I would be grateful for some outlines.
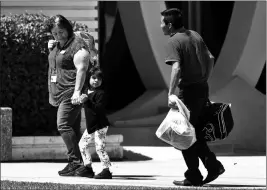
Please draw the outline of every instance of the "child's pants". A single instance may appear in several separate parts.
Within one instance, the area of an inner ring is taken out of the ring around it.
[[[105,168],[109,168],[111,165],[108,154],[107,153],[105,150],[105,143],[108,127],[107,127],[100,129],[91,134],[88,134],[87,129],[84,132],[80,140],[79,145],[80,150],[85,167],[87,165],[91,165],[92,163],[92,159],[89,150],[89,145],[94,139],[95,141],[95,145],[96,151],[100,159],[103,169]]]

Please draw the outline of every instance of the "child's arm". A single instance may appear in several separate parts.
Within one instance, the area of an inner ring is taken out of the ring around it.
[[[93,92],[95,91],[92,91],[88,89],[88,91],[87,89],[85,93],[82,93],[81,97],[80,95],[80,103],[83,103],[87,101],[89,97],[88,95],[92,93]]]

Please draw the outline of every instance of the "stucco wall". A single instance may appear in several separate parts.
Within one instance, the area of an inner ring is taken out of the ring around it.
[[[229,138],[221,143],[231,143],[236,144],[236,147],[261,151],[266,151],[266,96],[254,88],[256,85],[266,61],[266,2],[254,1],[256,2],[235,2],[234,8],[226,37],[214,70],[213,75],[209,82],[211,87],[211,100],[219,102],[228,102],[232,104],[232,110],[235,124],[234,129]],[[127,40],[137,68],[142,79],[147,88],[147,92],[151,92],[155,88],[165,90],[167,89],[170,76],[170,67],[164,64],[164,45],[166,42],[166,37],[162,34],[160,26],[160,12],[164,7],[164,2],[145,2],[119,2],[119,10],[122,18]],[[158,100],[153,102],[153,106],[163,106],[162,98],[167,98],[166,90],[160,97],[155,94]],[[130,120],[129,126],[140,123],[141,116],[137,119]],[[145,103],[150,101],[150,98],[137,105],[140,107]],[[143,121],[149,125],[149,120],[143,119]],[[147,115],[142,118],[149,118]],[[158,114],[159,119],[162,115]],[[136,104],[136,101],[131,104]],[[126,123],[129,122],[129,117]]]

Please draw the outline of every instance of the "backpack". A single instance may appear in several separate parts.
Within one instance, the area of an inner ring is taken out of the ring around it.
[[[89,32],[81,31],[75,31],[74,34],[79,37],[83,39],[87,45],[89,49],[88,50],[90,53],[90,60],[91,64],[89,65],[92,65],[94,67],[99,66],[98,56],[98,52],[96,48],[95,47],[95,42],[94,38]]]
[[[202,135],[206,141],[213,141],[222,140],[228,137],[234,126],[234,122],[231,110],[231,104],[227,103],[217,103],[211,102],[209,101],[206,109],[204,127],[202,130]]]

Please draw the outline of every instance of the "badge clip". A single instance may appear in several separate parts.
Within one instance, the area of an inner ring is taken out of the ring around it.
[[[56,75],[52,75],[51,78],[51,82],[55,83],[57,78],[57,76]]]

